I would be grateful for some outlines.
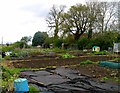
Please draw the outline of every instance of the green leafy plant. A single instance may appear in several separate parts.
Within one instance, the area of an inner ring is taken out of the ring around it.
[[[108,80],[109,78],[105,76],[106,77],[102,77],[101,81],[102,80],[105,81],[103,80]]]
[[[0,62],[2,59],[2,55],[0,55]]]
[[[99,52],[94,52],[95,55],[107,55],[109,53],[105,51],[101,51]]]
[[[5,56],[4,59],[8,60],[12,57],[9,56]]]
[[[2,74],[2,86],[1,84],[2,88],[2,92],[5,93],[7,93],[9,91],[13,91],[14,89],[13,83],[15,79],[17,79],[19,76],[20,71],[25,70],[27,69],[23,68],[18,68],[20,69],[16,68],[10,68],[3,66],[1,66]]]
[[[74,58],[75,56],[67,53],[66,54],[62,54],[62,58]]]
[[[80,61],[80,65],[92,64],[95,62],[88,60],[85,61],[81,62]]]
[[[120,61],[120,58],[114,58],[111,60],[116,61]]]
[[[33,92],[38,93],[41,91],[36,87],[36,86],[30,85],[29,88],[29,93],[35,93]]]
[[[2,49],[3,52],[12,51],[14,50],[14,47],[12,46],[3,46]]]
[[[23,58],[25,57],[28,57],[29,55],[29,51],[24,51],[26,50],[20,52],[19,51],[18,56]]]

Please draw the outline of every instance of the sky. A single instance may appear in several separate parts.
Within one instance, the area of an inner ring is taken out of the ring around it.
[[[22,37],[27,36],[32,36],[32,38],[36,31],[48,31],[49,29],[48,30],[47,24],[45,20],[52,6],[55,5],[59,6],[60,5],[66,5],[68,9],[69,7],[78,3],[85,3],[85,0],[0,0],[0,44],[2,41],[2,37],[3,39],[3,43],[12,43],[20,40]]]

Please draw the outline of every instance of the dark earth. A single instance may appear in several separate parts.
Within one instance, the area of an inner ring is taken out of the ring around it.
[[[120,56],[96,55],[92,56],[80,54],[76,56],[78,57],[72,58],[62,58],[53,53],[52,53],[45,55],[47,54],[34,55],[31,57],[14,60],[16,59],[14,59],[4,63],[8,66],[19,68],[26,68],[39,69],[43,68],[45,70],[30,70],[22,71],[20,75],[20,77],[27,78],[29,82],[29,84],[33,85],[37,87],[45,93],[49,92],[50,93],[118,93],[118,91],[120,92],[119,86],[120,88],[120,83],[112,80],[113,79],[106,80],[102,80],[103,76],[104,77],[112,78],[117,77],[118,79],[119,75],[119,69],[113,69],[106,67],[102,67],[97,64],[92,64],[80,65],[80,62],[84,61],[89,60],[93,61],[97,63],[100,61],[104,61],[111,60],[114,58],[120,58]]]

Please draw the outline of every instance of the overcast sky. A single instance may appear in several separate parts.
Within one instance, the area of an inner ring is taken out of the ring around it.
[[[0,0],[0,41],[1,39],[0,44],[3,36],[3,39],[4,43],[8,43],[18,41],[24,36],[32,36],[32,38],[36,31],[48,31],[47,25],[45,20],[51,7],[52,7],[54,3],[54,5],[66,5],[68,7],[72,6],[70,5],[75,5],[77,3],[85,3],[85,0]]]

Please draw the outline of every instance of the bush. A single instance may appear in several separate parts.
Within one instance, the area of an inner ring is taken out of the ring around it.
[[[54,46],[60,48],[62,46],[63,40],[64,39],[55,39],[54,42]]]
[[[13,51],[10,55],[10,57],[18,57],[18,53],[14,52]]]
[[[87,45],[87,41],[88,41],[86,37],[85,37],[81,38],[81,39],[77,41],[78,48],[79,50],[83,50],[86,46]]]
[[[88,49],[92,49],[92,48],[95,44],[95,39],[90,39],[92,40],[89,40],[85,48]]]
[[[119,35],[120,34],[116,31],[105,31],[105,32],[97,34],[95,38],[95,45],[98,46],[103,50],[108,50],[108,47],[112,47],[113,46],[113,42],[116,42],[117,38]]]
[[[4,59],[9,60],[12,58],[9,56],[5,56]]]
[[[12,92],[14,88],[13,85],[14,80],[18,77],[17,73],[18,75],[18,70],[5,67],[2,66],[1,68],[2,70],[2,93],[8,93],[8,90],[10,92],[11,91]]]
[[[3,52],[11,51],[15,49],[14,48],[13,46],[3,46],[2,49]]]
[[[25,50],[20,52],[16,55],[21,58],[27,57],[31,54],[27,51]]]

